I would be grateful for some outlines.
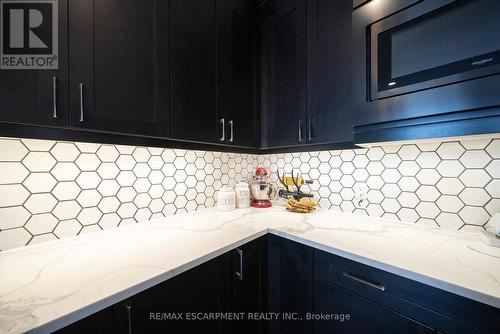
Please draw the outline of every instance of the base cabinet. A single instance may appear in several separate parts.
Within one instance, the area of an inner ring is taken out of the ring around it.
[[[301,320],[305,314],[311,310],[313,305],[313,283],[312,279],[313,261],[313,249],[298,243],[279,237],[271,236],[269,243],[269,261],[268,265],[269,271],[269,311],[279,313],[283,316],[287,315],[296,317],[291,319],[281,319],[270,324],[270,333],[280,333],[284,334],[289,333],[311,333],[312,327],[312,322]]]
[[[267,270],[266,266],[267,262],[267,237],[262,237],[232,251],[232,311],[238,313],[246,313],[265,312],[267,305]],[[259,334],[267,333],[265,322],[246,319],[242,321],[232,321],[233,333],[242,334]]]
[[[192,269],[184,273],[115,305],[116,333],[139,333],[143,334],[150,333],[215,333],[219,334],[230,333],[230,323],[216,320],[198,320],[197,314],[207,314],[217,312],[229,312],[231,308],[231,300],[230,267],[231,259],[230,254],[225,254],[219,257]]]
[[[435,333],[434,329],[419,323],[398,313],[339,287],[316,278],[314,281],[314,298],[315,302],[314,309],[315,314],[323,313],[333,315],[338,315],[340,320],[313,321],[313,333],[317,334],[336,333],[340,334],[361,333],[369,334],[388,333],[419,333],[424,334],[429,333]]]
[[[500,310],[396,275],[277,236],[267,235],[209,261],[58,331],[63,334],[98,333],[134,334],[139,333],[190,333],[241,334],[252,333],[269,334],[388,333],[448,333],[453,334],[500,333]],[[199,318],[207,315],[228,313],[234,314],[243,313],[246,317],[239,320],[203,320]],[[270,320],[248,320],[250,314],[277,314],[278,318]]]

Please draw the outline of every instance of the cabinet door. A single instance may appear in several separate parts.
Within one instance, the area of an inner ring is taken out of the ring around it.
[[[75,127],[112,132],[164,137],[168,136],[169,99],[168,75],[169,15],[168,2],[159,0],[136,1],[132,0],[76,0],[71,2],[69,10],[70,19],[69,23],[70,83],[69,88],[70,94],[71,124]]]
[[[259,132],[257,125],[256,98],[256,30],[255,21],[257,10],[254,0],[224,0],[224,7],[223,28],[221,33],[220,54],[222,56],[221,65],[223,84],[222,91],[220,95],[219,117],[223,117],[228,122],[226,130],[226,142],[241,146],[257,146]]]
[[[436,333],[433,329],[404,316],[396,312],[347,291],[335,285],[326,282],[320,279],[314,279],[314,314],[321,314],[338,315],[338,319],[313,321],[314,333],[322,334],[329,333],[367,333]],[[349,319],[345,318],[349,315]]]
[[[268,271],[269,279],[269,311],[283,314],[294,315],[298,317],[303,317],[307,312],[311,312],[313,305],[313,249],[298,243],[282,238],[270,236]],[[271,323],[270,333],[280,333],[284,334],[289,333],[312,333],[312,323],[303,319],[293,319],[275,322]]]
[[[350,105],[351,101],[351,26],[352,0],[309,0],[308,5],[308,94],[307,143],[348,142],[353,140],[352,118]]]
[[[263,76],[262,85],[262,105],[263,147],[271,147],[297,145],[306,142],[306,92],[307,88],[306,75],[306,0],[274,0],[267,5],[273,12],[262,25],[262,46],[263,50],[262,67]]]
[[[227,253],[219,257],[196,267],[169,280],[132,297],[128,300],[115,305],[116,323],[116,333],[139,333],[143,334],[152,333],[181,333],[185,334],[194,333],[230,333],[232,324],[228,321],[206,320],[188,320],[188,316],[206,315],[218,312],[230,312],[231,308],[231,254]]]
[[[217,5],[222,1],[210,0],[171,0],[171,129],[171,137],[175,139],[206,142],[218,142],[218,129],[220,130],[217,118],[217,103],[216,99],[217,85],[216,66],[217,56],[216,47],[217,19],[220,9]]]
[[[50,69],[29,70],[23,69],[0,69],[0,121],[5,122],[66,127],[69,123],[67,92],[67,63],[68,59],[67,52],[67,0],[60,0],[57,7],[58,19],[57,23],[58,69],[54,70]],[[28,5],[19,4],[20,7],[11,9],[23,10],[25,14],[29,9]],[[7,16],[7,7],[3,8]],[[8,5],[4,2],[1,6]],[[50,39],[50,35],[45,37]]]
[[[242,246],[233,251],[232,257],[233,263],[233,312],[239,313],[242,312],[246,314],[253,313],[264,312],[267,305],[266,298],[266,254],[267,237],[262,237],[258,239]],[[254,321],[233,321],[233,334],[240,334],[247,333],[252,334],[265,333],[265,325],[264,321]]]

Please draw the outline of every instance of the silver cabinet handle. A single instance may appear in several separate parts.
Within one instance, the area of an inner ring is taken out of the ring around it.
[[[225,119],[223,118],[222,117],[219,121],[220,124],[221,122],[222,132],[222,136],[218,140],[222,142],[226,140],[225,133]]]
[[[128,328],[128,333],[131,334],[132,334],[132,321],[131,314],[132,304],[129,302],[128,301],[125,305],[126,310],[127,314]]]
[[[313,140],[312,133],[312,128],[311,119],[309,116],[308,121],[308,140],[311,141]]]
[[[347,277],[360,283],[364,284],[382,291],[385,291],[385,286],[384,284],[371,282],[359,276],[346,271],[344,271],[343,274],[343,276]]]
[[[298,123],[299,123],[298,126],[298,141],[301,142],[303,141],[302,134],[302,122],[303,124],[302,120],[299,120]]]
[[[236,251],[239,257],[239,271],[237,271],[235,272],[235,276],[236,276],[238,280],[243,280],[243,250],[238,248]]]
[[[84,97],[83,95],[84,87],[83,83],[81,83],[79,84],[80,102],[80,118],[79,120],[82,124],[84,121]]]
[[[234,140],[234,124],[233,120],[229,120],[231,121],[228,121],[228,123],[230,127],[230,133],[229,142],[231,142],[231,144]]]
[[[57,106],[57,77],[55,76],[54,75],[52,79],[53,87],[53,116],[52,114],[53,119],[58,119]]]

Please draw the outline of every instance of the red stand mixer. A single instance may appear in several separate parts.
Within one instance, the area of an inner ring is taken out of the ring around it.
[[[256,168],[256,171],[253,180],[250,184],[250,188],[252,196],[251,206],[258,208],[267,208],[273,206],[271,201],[273,189],[272,190],[272,185],[270,182],[268,173],[266,169],[262,167]]]

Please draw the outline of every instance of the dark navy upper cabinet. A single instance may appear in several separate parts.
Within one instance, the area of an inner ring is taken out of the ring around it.
[[[276,0],[265,3],[262,12],[262,101],[263,147],[268,148],[284,146],[299,146],[313,144],[343,143],[352,141],[352,129],[350,105],[351,49],[351,22],[352,2],[348,0],[331,1],[321,0],[305,0],[283,1]]]
[[[58,19],[55,25],[58,29],[52,33],[41,37],[45,47],[33,49],[23,43],[15,44],[10,51],[15,54],[21,54],[25,53],[27,57],[38,56],[45,60],[47,55],[57,54],[58,62],[58,69],[31,69],[27,66],[21,69],[17,69],[2,67],[0,71],[0,122],[32,124],[59,127],[67,127],[69,123],[67,90],[68,82],[67,72],[68,66],[68,60],[67,47],[68,43],[67,26],[67,0],[54,1],[56,8],[49,8],[43,12],[48,16],[57,12]],[[29,4],[2,3],[2,6],[18,6],[11,9],[22,10],[26,17],[30,9]],[[11,42],[6,34],[4,40],[5,45],[11,45]],[[53,24],[47,16],[45,25]],[[10,54],[4,54],[5,58],[9,60]],[[11,25],[14,30],[14,18]],[[20,48],[26,51],[15,51]],[[5,7],[3,13],[8,13]],[[29,41],[25,35],[24,41]],[[53,41],[54,36],[58,39]],[[30,31],[26,29],[26,34]],[[52,6],[52,3],[46,5]]]
[[[368,2],[353,12],[353,64],[352,81],[355,142],[360,143],[442,137],[500,132],[500,20],[500,2],[493,0],[423,0],[381,0]]]
[[[69,82],[71,125],[82,129],[163,137],[168,137],[169,101],[169,7],[168,2],[158,0],[138,1],[130,0],[124,1],[112,0],[108,1],[76,0],[70,2],[69,13],[69,55],[70,59]]]
[[[255,98],[255,12],[256,8],[254,2],[247,0],[203,0],[197,1],[171,0],[171,7],[171,107],[171,135],[172,139],[255,147],[257,138]]]
[[[307,38],[306,27],[307,7],[306,0],[273,0],[266,3],[263,8],[263,21],[261,25],[262,37],[262,94],[261,98],[262,142],[262,147],[274,147],[306,144],[307,79]]]
[[[222,10],[221,1],[211,0],[171,0],[171,88],[170,92],[171,98],[171,137],[175,139],[205,142],[218,142],[222,135],[222,130],[218,123],[217,112],[217,68],[216,64],[217,58],[217,29]]]
[[[257,69],[256,65],[257,39],[256,20],[258,8],[253,0],[224,0],[220,27],[219,32],[218,55],[220,84],[218,98],[218,107],[219,123],[224,119],[225,131],[222,143],[241,146],[254,147],[258,146],[259,136],[257,100]]]
[[[308,102],[306,123],[307,127],[306,135],[308,144],[323,143],[349,142],[353,140],[353,134],[351,112],[351,34],[351,18],[352,8],[350,0],[308,0],[307,21],[308,28],[307,97]]]

